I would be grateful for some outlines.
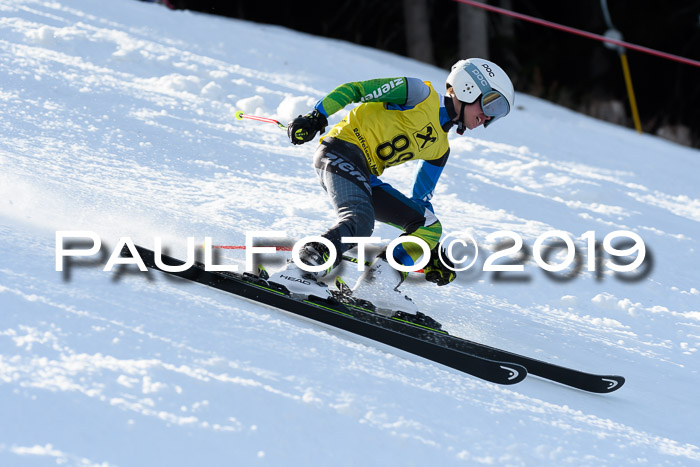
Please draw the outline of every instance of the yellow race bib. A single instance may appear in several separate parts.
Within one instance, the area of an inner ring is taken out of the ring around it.
[[[326,137],[334,137],[354,144],[362,149],[371,173],[378,176],[382,174],[385,168],[397,165],[414,159],[435,160],[443,156],[449,148],[447,133],[442,130],[439,119],[440,98],[429,81],[425,83],[431,88],[428,97],[410,110],[388,110],[385,103],[375,102],[364,103],[356,107],[344,118],[330,130]]]

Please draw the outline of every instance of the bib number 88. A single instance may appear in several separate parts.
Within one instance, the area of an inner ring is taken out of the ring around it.
[[[378,157],[385,162],[387,166],[400,164],[413,158],[414,154],[411,152],[402,152],[409,148],[410,142],[407,136],[403,134],[399,134],[391,140],[378,145],[375,151]]]

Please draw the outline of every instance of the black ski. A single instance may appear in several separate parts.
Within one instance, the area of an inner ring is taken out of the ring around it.
[[[524,366],[530,374],[589,392],[598,393],[610,393],[620,388],[625,382],[625,377],[614,375],[602,375],[589,373],[565,367],[517,354],[460,338],[454,338],[447,343],[451,348],[486,358],[511,362]]]
[[[527,375],[527,370],[521,365],[471,354],[448,344],[456,338],[439,329],[432,329],[412,319],[414,315],[404,314],[397,317],[387,317],[373,312],[368,308],[347,304],[331,298],[310,297],[306,299],[293,298],[283,286],[268,282],[253,275],[207,271],[200,265],[195,265],[182,272],[165,271],[156,265],[153,251],[137,246],[137,252],[147,267],[225,291],[248,299],[293,313],[394,347],[494,383],[509,385],[522,381]],[[180,266],[185,262],[162,254],[163,265]],[[125,246],[121,253],[125,257],[133,256]]]
[[[389,345],[495,383],[514,384],[523,380],[528,373],[586,391],[597,393],[608,393],[619,389],[626,380],[621,376],[592,374],[564,367],[495,348],[450,335],[440,329],[440,325],[429,317],[399,312],[390,318],[373,312],[370,304],[363,306],[332,299],[313,297],[303,300],[292,297],[284,286],[268,282],[253,275],[206,271],[200,266],[196,265],[183,272],[168,273],[222,290],[261,303],[285,310]],[[153,251],[137,246],[137,251],[147,267],[165,272],[155,264]],[[184,262],[162,254],[163,263],[170,266],[181,266]],[[132,256],[126,246],[122,252],[122,256]]]

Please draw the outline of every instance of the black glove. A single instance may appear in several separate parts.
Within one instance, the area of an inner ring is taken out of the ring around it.
[[[454,264],[449,259],[444,249],[442,251],[442,261],[438,251],[440,247],[436,246],[431,252],[430,260],[424,269],[426,280],[435,283],[439,286],[445,285],[453,281],[456,277],[456,272],[446,267],[447,266],[454,268]]]
[[[289,123],[287,132],[292,144],[298,145],[312,140],[316,135],[319,132],[323,133],[328,123],[326,117],[317,110],[316,109],[304,116],[300,115]]]

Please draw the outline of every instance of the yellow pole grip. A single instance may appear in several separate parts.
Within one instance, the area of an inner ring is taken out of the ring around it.
[[[623,72],[626,85],[632,114],[636,131],[641,134],[642,130],[638,111],[630,73],[626,53],[622,52],[620,56],[622,64]]]

